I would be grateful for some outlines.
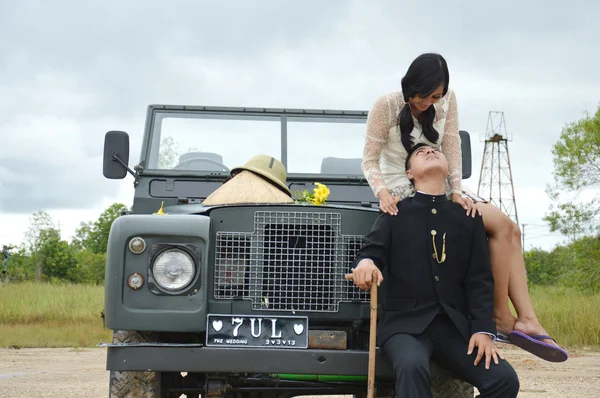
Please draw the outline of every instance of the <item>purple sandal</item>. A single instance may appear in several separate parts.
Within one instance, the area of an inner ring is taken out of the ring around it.
[[[544,335],[536,335],[530,336],[524,333],[517,331],[511,331],[508,336],[510,343],[543,359],[552,362],[563,362],[567,360],[568,354],[565,350],[559,347],[546,343],[540,340],[549,339],[556,341],[554,338]]]

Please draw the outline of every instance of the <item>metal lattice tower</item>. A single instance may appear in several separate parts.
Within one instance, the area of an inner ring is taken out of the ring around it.
[[[489,113],[485,136],[480,137],[485,143],[479,182],[477,194],[490,202],[496,206],[510,218],[519,226],[508,146],[508,141],[512,141],[512,135],[509,136],[506,132],[506,126],[503,112],[491,111]]]

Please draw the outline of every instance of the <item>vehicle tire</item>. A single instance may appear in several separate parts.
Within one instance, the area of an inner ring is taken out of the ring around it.
[[[268,392],[249,392],[247,393],[232,393],[226,396],[229,398],[283,398],[291,398],[294,396],[286,393]]]
[[[448,377],[439,376],[431,377],[431,390],[433,398],[473,398],[474,394],[474,389],[470,384],[462,380]]]
[[[161,376],[159,372],[142,372],[120,371],[111,371],[109,385],[109,398],[161,398],[161,384],[160,382]],[[130,331],[113,331],[113,343],[127,343],[150,342],[154,341],[151,334],[147,333]]]
[[[474,388],[468,383],[458,379],[438,376],[432,376],[431,381],[431,392],[433,398],[473,398],[474,394]],[[381,395],[377,394],[377,398],[393,398],[392,396],[386,395]],[[354,395],[355,398],[367,398],[366,392],[364,395]]]
[[[457,378],[447,370],[432,362],[430,366],[431,378],[431,392],[433,398],[473,398],[474,394],[474,389],[472,385],[467,382]],[[377,394],[377,398],[393,398],[390,396]],[[366,398],[366,393],[357,397]]]

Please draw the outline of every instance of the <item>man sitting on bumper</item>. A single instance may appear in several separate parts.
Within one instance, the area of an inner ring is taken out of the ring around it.
[[[353,281],[361,289],[370,289],[372,271],[378,270],[378,285],[384,280],[380,270],[388,268],[387,297],[382,298],[383,312],[377,331],[377,344],[393,364],[397,397],[431,397],[429,363],[432,358],[440,365],[451,370],[458,376],[478,388],[481,397],[516,397],[519,389],[518,376],[512,367],[502,356],[495,346],[496,325],[492,318],[494,288],[485,230],[481,216],[465,217],[463,208],[446,197],[447,160],[439,150],[420,143],[412,149],[407,159],[406,174],[416,187],[416,195],[400,201],[397,216],[381,213],[374,224],[354,262]]]

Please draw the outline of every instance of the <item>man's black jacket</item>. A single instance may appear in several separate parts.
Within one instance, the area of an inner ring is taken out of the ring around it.
[[[380,214],[353,264],[355,268],[362,259],[371,258],[381,271],[387,268],[386,286],[387,296],[381,298],[383,313],[379,323],[377,340],[380,347],[394,333],[418,334],[422,333],[442,307],[468,342],[473,333],[482,332],[496,334],[496,326],[492,318],[494,288],[489,256],[487,237],[481,216],[467,216],[465,210],[458,204],[451,202],[445,195],[433,196],[417,192],[415,196],[398,202],[398,215]],[[432,238],[434,237],[438,260],[442,258],[444,233],[445,237],[445,262],[437,263]]]

